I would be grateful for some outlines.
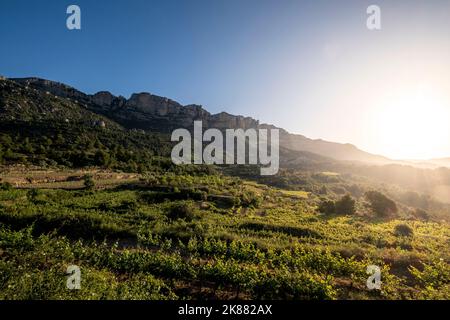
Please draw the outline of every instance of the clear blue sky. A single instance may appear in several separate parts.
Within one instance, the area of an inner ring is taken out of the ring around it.
[[[414,91],[415,86],[439,87],[440,92],[450,92],[449,64],[450,50],[450,1],[379,0],[327,0],[294,1],[288,0],[188,0],[183,1],[105,0],[42,1],[0,0],[0,74],[10,77],[36,76],[64,82],[90,94],[104,89],[128,97],[131,93],[146,91],[171,98],[185,104],[198,103],[213,113],[223,111],[250,116],[311,137],[353,143],[369,151],[396,157],[450,156],[450,143],[422,152],[398,153],[399,145],[387,146],[379,136],[382,126],[370,122],[367,116],[392,94],[388,89],[394,87],[398,93],[403,85]],[[382,30],[374,32],[366,29],[366,8],[371,4],[378,4],[382,10]],[[71,4],[80,5],[82,13],[82,31],[66,30],[66,7]],[[374,93],[383,97],[374,102]],[[446,104],[450,100],[448,94],[444,99]]]

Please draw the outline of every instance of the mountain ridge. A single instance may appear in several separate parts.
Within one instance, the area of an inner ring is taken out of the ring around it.
[[[94,94],[87,94],[73,87],[60,82],[34,77],[25,78],[10,78],[10,80],[27,87],[42,91],[77,102],[92,111],[110,118],[128,129],[138,129],[168,133],[180,127],[191,129],[194,120],[202,120],[205,128],[217,128],[223,130],[229,128],[234,129],[241,128],[245,130],[251,128],[280,129],[280,146],[296,151],[306,151],[337,160],[363,162],[374,164],[381,164],[394,163],[395,161],[379,155],[375,155],[364,151],[351,144],[326,141],[321,139],[311,139],[299,134],[292,134],[283,129],[270,124],[264,124],[253,118],[240,115],[234,115],[224,112],[213,114],[204,109],[202,105],[195,104],[183,105],[171,99],[146,92],[134,93],[127,99],[122,96],[116,96],[108,91],[100,91]]]

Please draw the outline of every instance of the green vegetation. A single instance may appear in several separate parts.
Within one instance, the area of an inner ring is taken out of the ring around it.
[[[95,186],[95,183],[91,175],[85,175],[83,178],[83,183],[86,190],[93,190]]]
[[[447,223],[437,222],[394,220],[374,221],[348,209],[335,216],[323,216],[315,212],[321,197],[297,198],[267,186],[216,173],[176,174],[151,172],[135,184],[124,184],[111,188],[92,190],[81,189],[71,190],[24,190],[4,188],[0,193],[0,299],[217,299],[396,299],[449,298],[450,273],[448,245],[450,230]],[[371,263],[382,267],[383,284],[382,291],[370,291],[365,287],[366,269]],[[82,274],[81,290],[71,291],[65,288],[65,269],[72,264],[80,266]],[[336,201],[337,207],[355,209],[355,200],[347,195]],[[264,200],[254,206],[251,197]]]

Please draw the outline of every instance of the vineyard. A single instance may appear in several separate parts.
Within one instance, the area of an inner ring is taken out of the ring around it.
[[[256,182],[214,173],[153,173],[141,176],[138,181],[115,184],[110,187],[95,187],[95,178],[90,188],[62,189],[13,188],[5,182],[0,193],[0,299],[317,299],[450,299],[450,254],[449,249],[450,229],[446,221],[397,218],[383,219],[361,215],[328,215],[318,212],[319,195],[309,192],[283,190]],[[370,264],[381,267],[382,290],[368,290],[366,269]],[[67,269],[70,265],[80,266],[81,290],[66,289]],[[405,235],[400,232],[402,228],[411,233]]]

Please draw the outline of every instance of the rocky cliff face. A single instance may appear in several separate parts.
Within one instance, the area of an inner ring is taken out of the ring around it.
[[[149,130],[168,131],[178,127],[191,127],[194,120],[202,120],[205,127],[212,127],[220,129],[235,128],[240,128],[244,129],[253,128],[260,126],[258,121],[249,117],[237,116],[223,112],[218,114],[212,115],[201,106],[193,104],[184,106],[173,100],[155,95],[146,92],[133,94],[128,100],[123,97],[118,97],[106,91],[102,91],[92,95],[85,94],[71,87],[64,84],[48,80],[36,78],[24,78],[22,79],[11,79],[16,82],[42,91],[47,91],[58,96],[75,100],[98,112],[111,116],[122,124],[128,127],[134,127],[138,126],[140,129]]]
[[[117,97],[106,91],[102,91],[97,93],[92,96],[90,96],[90,102],[102,107],[106,109],[112,109],[119,108],[123,107],[126,103],[126,99],[123,97]]]
[[[245,130],[251,128],[259,128],[259,121],[249,117],[237,116],[232,115],[225,112],[218,113],[220,114],[213,115],[209,118],[207,122],[209,127],[217,128],[221,129],[234,128],[241,128]]]
[[[199,105],[190,105],[184,106],[173,100],[148,93],[135,93],[128,99],[103,91],[90,95],[84,93],[64,84],[39,78],[23,78],[11,80],[26,86],[77,102],[92,111],[106,116],[127,128],[169,133],[178,128],[186,128],[191,129],[195,120],[202,120],[204,128],[233,129],[241,128],[246,129],[253,128],[280,129],[280,145],[284,148],[297,151],[305,151],[340,160],[369,162],[379,164],[392,162],[389,159],[362,151],[350,144],[343,144],[319,140],[313,140],[303,136],[291,134],[282,129],[266,124],[261,124],[253,118],[233,115],[223,112],[216,114],[211,114]]]
[[[159,116],[164,116],[176,114],[181,111],[182,106],[176,102],[169,99],[153,95],[149,93],[140,93],[138,94],[133,94],[130,98],[126,103],[127,107],[132,108],[136,110],[141,112]]]

